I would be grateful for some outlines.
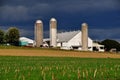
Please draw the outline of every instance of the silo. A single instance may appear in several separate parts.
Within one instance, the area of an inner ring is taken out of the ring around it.
[[[82,26],[82,33],[81,37],[82,45],[82,49],[83,51],[87,51],[88,49],[88,25],[85,23],[83,23]]]
[[[35,24],[35,29],[34,33],[36,45],[36,47],[39,47],[43,45],[43,24],[41,20],[37,20]]]
[[[50,21],[50,46],[55,47],[57,46],[57,22],[55,18],[51,18]]]

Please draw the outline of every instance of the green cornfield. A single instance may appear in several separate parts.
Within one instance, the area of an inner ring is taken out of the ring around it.
[[[120,59],[104,58],[80,58],[62,57],[24,57],[6,56],[0,56],[0,80],[120,80]]]

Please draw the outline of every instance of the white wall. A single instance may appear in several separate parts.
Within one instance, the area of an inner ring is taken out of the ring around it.
[[[89,38],[88,39],[88,48],[91,47],[90,49],[87,50],[93,51],[93,40]]]
[[[78,33],[78,34],[74,36],[71,40],[68,41],[68,46],[81,46],[81,32]]]

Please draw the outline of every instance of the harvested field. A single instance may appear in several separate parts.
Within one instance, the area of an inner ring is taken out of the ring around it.
[[[73,57],[88,58],[120,58],[120,54],[112,53],[104,53],[100,52],[102,53],[94,52],[86,52],[72,51],[57,50],[45,49],[35,49],[29,48],[31,49],[0,49],[0,55],[3,56],[47,56],[51,57],[49,56],[54,57]]]

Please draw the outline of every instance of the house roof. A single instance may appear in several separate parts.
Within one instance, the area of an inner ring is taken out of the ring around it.
[[[74,31],[66,32],[58,33],[57,36],[57,41],[60,42],[66,42],[73,38],[74,36],[80,32],[82,32],[80,30],[78,31]]]

